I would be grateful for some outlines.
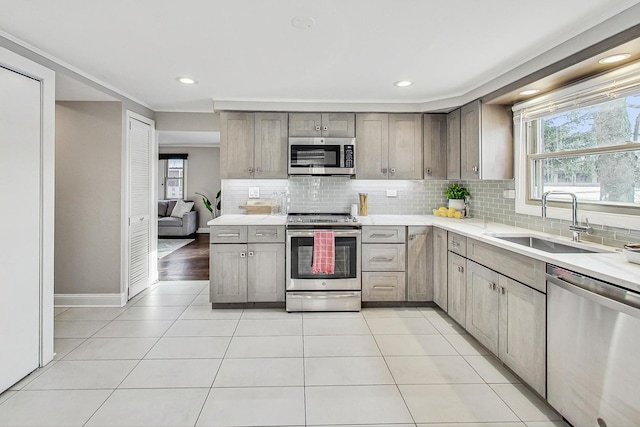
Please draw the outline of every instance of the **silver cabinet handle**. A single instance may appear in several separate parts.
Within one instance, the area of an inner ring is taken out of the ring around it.
[[[505,293],[505,288],[503,287],[498,286],[498,292],[502,295],[506,294]]]
[[[317,125],[316,124],[315,129],[316,131],[320,131],[321,130],[321,126]]]
[[[278,234],[276,233],[255,233],[256,238],[257,237],[266,236],[274,236]]]
[[[451,241],[451,245],[454,247],[460,247],[460,243],[455,241]]]
[[[384,257],[373,257],[372,256],[371,261],[381,261],[390,262],[394,260],[394,258]]]
[[[249,167],[251,168],[248,168],[248,172],[251,173],[253,173],[253,168]]]
[[[254,256],[254,252],[253,251],[249,251],[248,254],[249,257],[253,257]]]
[[[373,288],[376,289],[395,289],[395,287],[393,286],[384,286],[374,285]]]
[[[430,168],[426,168],[428,169],[425,169],[426,174],[428,174],[428,175],[432,174],[432,169]]]
[[[245,252],[241,252],[240,255],[241,258],[245,258],[246,257],[246,253]]]
[[[478,166],[474,166],[472,169],[473,172],[477,173],[479,172],[479,168]]]
[[[410,234],[409,237],[410,240],[414,240],[416,237],[416,235],[414,234]]]
[[[383,174],[386,174],[388,170],[387,168],[382,168],[381,171]]]
[[[220,233],[222,234],[217,234],[218,237],[240,237],[240,234],[238,233]]]
[[[461,266],[457,266],[457,268],[458,272],[462,272],[460,273],[464,272],[464,268]]]
[[[385,233],[375,233],[370,235],[370,238],[387,238],[395,236],[393,234]]]
[[[323,126],[322,130],[325,131],[329,130],[328,129],[328,126],[326,125],[324,126]]]
[[[496,284],[494,283],[489,283],[488,287],[490,288],[488,289],[495,290],[496,288]]]
[[[261,172],[260,168],[256,168],[255,171],[256,174],[262,173]]]
[[[140,221],[144,221],[144,217],[140,217],[139,220]]]
[[[392,175],[396,173],[396,168],[391,168],[390,170],[390,174],[392,174]]]

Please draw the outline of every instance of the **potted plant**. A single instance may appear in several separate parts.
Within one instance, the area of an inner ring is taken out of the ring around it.
[[[465,208],[465,199],[470,196],[469,191],[465,188],[455,183],[448,187],[445,193],[449,201],[449,207],[457,210],[461,210]]]

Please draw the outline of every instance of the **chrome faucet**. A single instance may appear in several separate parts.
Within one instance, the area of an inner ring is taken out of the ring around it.
[[[574,241],[580,241],[580,233],[589,233],[592,231],[592,227],[589,226],[588,219],[586,221],[586,225],[584,226],[580,225],[578,221],[577,211],[578,209],[578,203],[576,195],[574,193],[561,191],[555,191],[554,190],[545,192],[542,196],[542,218],[547,218],[547,202],[548,196],[552,194],[557,195],[566,195],[571,196],[572,200],[572,225],[568,228],[573,232],[572,239]]]

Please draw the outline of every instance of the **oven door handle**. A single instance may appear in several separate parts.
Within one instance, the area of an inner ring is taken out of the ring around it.
[[[304,231],[298,230],[294,231],[290,230],[286,232],[288,237],[314,237],[314,231],[333,231],[336,237],[358,237],[362,234],[360,230],[337,231],[338,230],[320,230]]]

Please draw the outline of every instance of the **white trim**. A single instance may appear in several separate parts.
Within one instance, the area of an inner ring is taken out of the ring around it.
[[[158,281],[157,258],[157,164],[158,150],[154,120],[126,109],[125,120],[125,137],[123,141],[122,162],[123,179],[121,186],[121,286],[121,293],[125,293],[127,297],[132,296]],[[150,243],[149,266],[149,281],[141,289],[135,288],[130,293],[129,284],[129,198],[130,194],[129,189],[130,180],[129,161],[130,133],[129,124],[132,119],[148,124],[151,128],[150,159],[150,209]]]
[[[55,307],[120,307],[125,306],[128,300],[126,291],[122,293],[102,294],[55,294],[55,298],[54,301]]]
[[[208,228],[198,228],[196,232],[196,233],[201,234],[210,234],[210,228],[206,227]]]

